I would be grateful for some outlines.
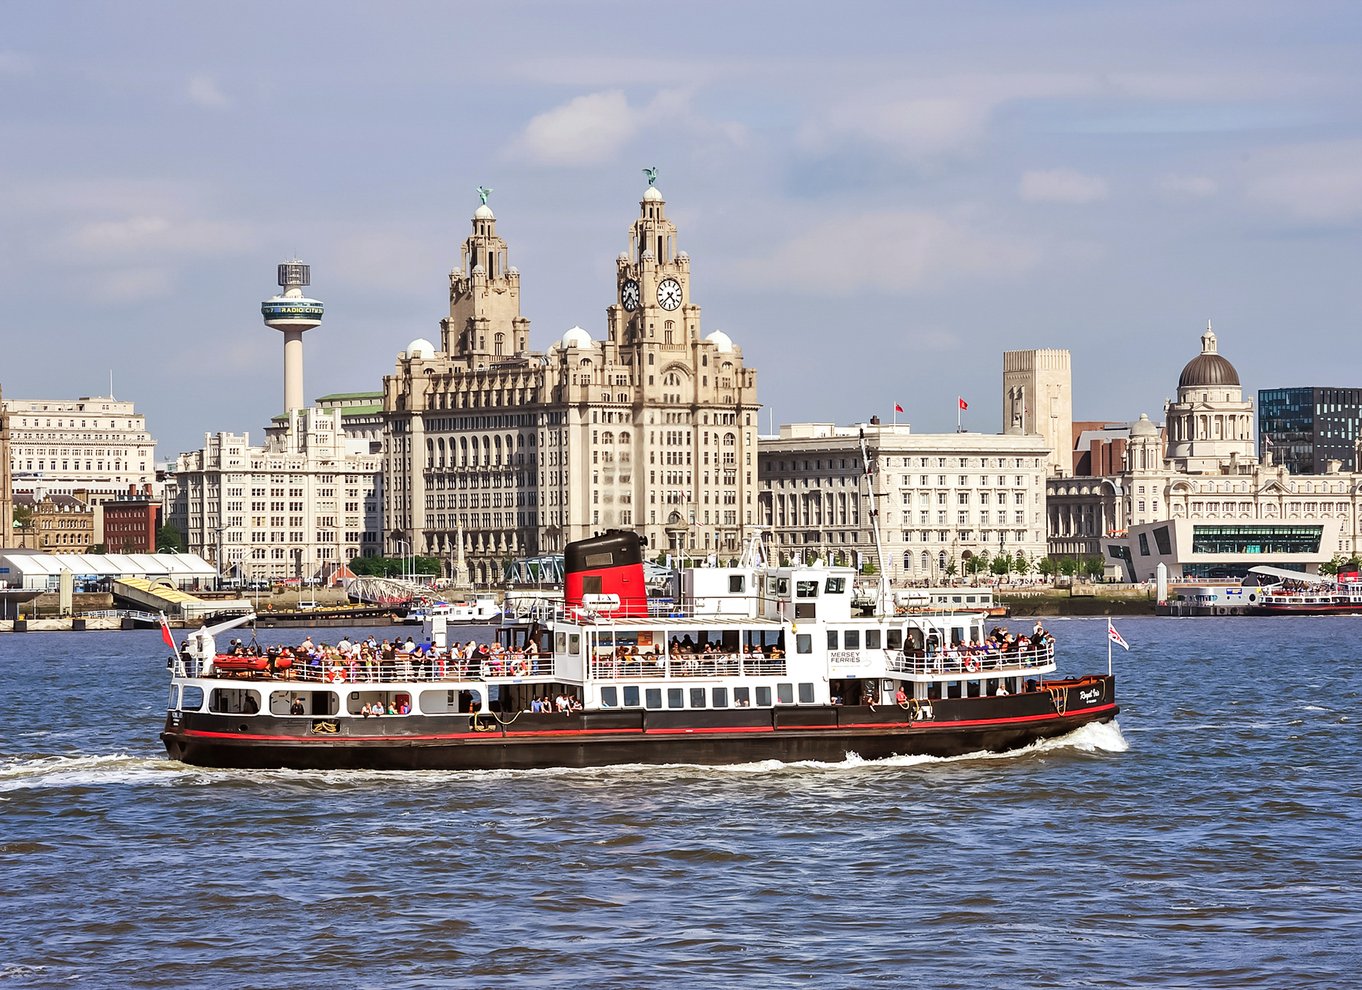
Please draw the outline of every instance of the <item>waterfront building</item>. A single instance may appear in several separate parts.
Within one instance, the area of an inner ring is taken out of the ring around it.
[[[677,231],[650,176],[625,252],[616,259],[614,297],[608,308],[604,340],[574,325],[544,352],[530,350],[530,322],[520,311],[520,279],[484,194],[449,282],[449,316],[441,321],[440,343],[418,338],[398,356],[394,373],[384,378],[386,551],[436,556],[451,575],[460,549],[474,583],[495,582],[512,559],[561,552],[565,544],[611,527],[637,530],[658,553],[673,545],[697,552],[736,555],[756,511],[756,374],[744,366],[740,348],[722,330],[703,335],[688,255],[678,247]]]
[[[1034,349],[1003,352],[1003,420],[1001,428],[1004,433],[1018,432],[1024,435],[1041,435],[1050,451],[1046,466],[1051,475],[1066,476],[1072,473],[1072,383],[1070,351],[1062,349]]]
[[[1301,387],[1295,388],[1262,389],[1258,390],[1258,424],[1260,451],[1270,451],[1274,459],[1295,474],[1322,474],[1330,470],[1330,462],[1337,461],[1339,471],[1352,472],[1359,469],[1356,453],[1357,444],[1362,435],[1362,388]]]
[[[140,487],[155,482],[155,442],[147,430],[144,416],[136,412],[132,402],[97,396],[74,399],[4,399],[3,403],[9,422],[11,484],[14,492],[42,490],[46,492],[71,494],[78,490],[86,492],[90,503],[96,505],[127,491],[129,485]]]
[[[79,554],[88,552],[95,541],[95,509],[83,490],[72,494],[40,491],[34,492],[17,492],[13,497],[13,503],[22,518],[14,530],[13,546],[54,554]]]
[[[872,561],[896,583],[935,584],[968,570],[972,558],[1022,554],[1031,562],[1045,556],[1044,483],[1051,467],[1050,447],[1045,437],[1015,431],[994,436],[974,433],[914,434],[907,424],[886,425],[873,418],[870,423],[843,427],[822,423],[782,424],[778,437],[761,437],[759,465],[761,523],[770,530],[772,551],[787,560],[816,558],[860,566]],[[885,560],[876,562],[868,496],[872,495],[879,513]],[[859,438],[864,431],[870,460],[869,491]]]
[[[368,441],[353,440],[345,434],[342,407],[292,409],[283,430],[272,430],[263,445],[251,446],[248,434],[206,433],[204,448],[180,454],[168,480],[168,522],[185,535],[187,550],[215,563],[223,575],[246,580],[313,578],[358,556],[377,554],[381,545],[381,454],[371,453]]]
[[[1313,570],[1336,554],[1356,552],[1362,532],[1362,501],[1357,478],[1334,471],[1321,476],[1296,476],[1273,460],[1270,448],[1255,457],[1252,402],[1244,399],[1237,369],[1219,353],[1216,336],[1209,325],[1201,337],[1201,351],[1181,370],[1175,399],[1165,404],[1166,426],[1163,432],[1144,414],[1130,426],[1120,471],[1100,476],[1051,479],[1046,488],[1050,555],[1055,556],[1103,555],[1113,574],[1132,580],[1151,580],[1162,562],[1173,579],[1237,577],[1257,563]]]
[[[154,553],[157,549],[157,539],[161,502],[153,493],[151,484],[138,491],[135,486],[130,486],[129,491],[99,506],[101,518],[98,523],[95,542],[102,543],[108,553]]]

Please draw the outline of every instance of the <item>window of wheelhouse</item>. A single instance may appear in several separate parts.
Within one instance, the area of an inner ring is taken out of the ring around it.
[[[849,650],[860,650],[860,629],[846,629],[843,634],[844,649]]]
[[[824,589],[827,594],[843,594],[846,590],[846,577],[827,577],[825,584]]]
[[[892,628],[887,630],[886,647],[891,650],[901,650],[903,647],[903,631],[899,628]]]
[[[179,700],[179,711],[198,711],[202,709],[204,700],[204,693],[203,688],[197,685],[185,685]]]
[[[882,633],[881,629],[868,629],[865,634],[865,646],[867,650],[877,650],[881,649]]]

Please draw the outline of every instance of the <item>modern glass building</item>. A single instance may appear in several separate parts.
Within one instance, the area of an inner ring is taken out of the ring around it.
[[[1321,474],[1326,472],[1328,461],[1335,459],[1341,461],[1341,471],[1349,472],[1357,470],[1354,444],[1362,432],[1362,388],[1303,387],[1258,390],[1258,417],[1259,455],[1270,449],[1276,462],[1284,465],[1294,474]]]

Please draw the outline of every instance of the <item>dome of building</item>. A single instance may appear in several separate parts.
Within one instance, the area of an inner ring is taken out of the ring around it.
[[[485,220],[494,220],[495,218],[492,210],[488,207],[486,203],[483,203],[475,210],[474,219]]]
[[[706,341],[713,343],[718,351],[722,353],[727,353],[732,351],[734,346],[730,337],[723,330],[716,330],[705,337]]]
[[[1216,338],[1209,323],[1202,337],[1202,352],[1188,363],[1183,369],[1179,379],[1178,388],[1207,386],[1214,387],[1239,386],[1241,384],[1237,371],[1229,361],[1218,354]]]
[[[643,196],[644,201],[653,202],[658,201],[662,201],[663,197],[659,190],[654,186],[649,186]]]
[[[588,332],[579,326],[573,326],[561,337],[561,345],[565,348],[589,348],[593,346],[593,342]]]
[[[434,357],[436,353],[436,348],[434,344],[425,338],[419,338],[414,340],[407,346],[406,351],[408,358],[414,358],[429,359]]]
[[[1157,436],[1158,430],[1146,413],[1141,413],[1139,419],[1131,426],[1130,433],[1131,437]]]

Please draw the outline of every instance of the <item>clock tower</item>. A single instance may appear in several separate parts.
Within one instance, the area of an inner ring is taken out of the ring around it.
[[[506,242],[496,233],[496,219],[486,200],[492,189],[479,187],[480,205],[472,217],[473,230],[461,249],[461,265],[450,272],[450,316],[441,322],[443,352],[466,361],[467,367],[483,367],[527,354],[529,349],[529,320],[520,315],[520,273],[508,263]]]
[[[665,216],[665,200],[655,185],[656,169],[644,169],[650,182],[640,203],[640,214],[631,227],[630,251],[621,253],[617,260],[617,302],[609,310],[609,335],[611,342],[621,347],[659,351],[685,351],[699,339],[699,307],[690,301],[690,262],[687,253],[677,250],[676,226]]]

